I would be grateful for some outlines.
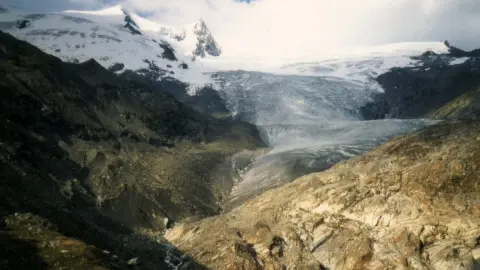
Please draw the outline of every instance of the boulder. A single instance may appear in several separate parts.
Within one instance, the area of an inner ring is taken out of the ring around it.
[[[124,69],[125,65],[122,63],[115,63],[107,69],[111,72],[118,72]]]

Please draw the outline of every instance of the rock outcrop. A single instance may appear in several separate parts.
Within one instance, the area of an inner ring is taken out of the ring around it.
[[[269,191],[222,216],[209,218],[202,221],[177,225],[166,234],[167,239],[208,267],[215,269],[440,269],[478,269],[480,263],[480,122],[466,121],[438,124],[417,132],[396,138],[369,153],[338,164],[326,171],[305,176],[288,185]]]
[[[176,56],[175,55],[175,51],[170,44],[164,41],[158,44],[164,50],[161,56],[163,59],[167,59],[171,61],[176,61],[178,60]]]
[[[480,57],[480,49],[476,49],[471,51],[465,51],[456,47],[451,45],[448,41],[445,41],[444,44],[448,47],[449,51],[450,54],[456,57]]]
[[[20,20],[22,21],[18,21],[17,24],[18,29],[23,29],[29,27],[31,24],[32,23],[28,20]]]
[[[121,9],[124,14],[125,18],[124,19],[125,24],[124,27],[128,29],[134,35],[142,35],[142,34],[136,22],[134,21],[129,13],[129,12],[122,8],[123,9]]]
[[[213,36],[203,20],[198,21],[193,28],[193,32],[197,39],[196,47],[193,52],[193,58],[198,57],[196,56],[203,58],[207,55],[215,56],[219,56],[221,54],[221,50],[219,46],[216,42]]]
[[[8,250],[8,254],[14,253],[46,266],[73,269],[85,269],[97,266],[116,268],[126,267],[133,257],[138,267],[146,269],[165,269],[182,265],[186,269],[200,267],[158,237],[154,242],[143,235],[153,228],[161,230],[186,217],[213,215],[221,210],[218,203],[234,184],[227,178],[215,174],[228,164],[230,156],[244,149],[254,149],[263,145],[254,126],[229,119],[216,119],[187,107],[165,91],[158,91],[147,81],[115,76],[93,60],[78,64],[67,64],[27,43],[0,32],[0,123],[2,127],[0,134],[0,173],[1,177],[0,202],[0,235],[14,250]],[[17,261],[2,257],[4,253],[0,252],[0,263],[7,259],[6,268],[14,267]],[[117,257],[99,255],[97,250],[107,250]],[[53,243],[48,242],[50,236],[71,244]],[[73,266],[72,258],[81,258],[84,254],[86,259]]]
[[[116,63],[114,64],[107,69],[111,72],[118,72],[124,69],[125,65],[122,63]]]
[[[431,118],[441,120],[448,120],[471,119],[480,119],[480,86],[476,89],[466,93],[448,103],[429,116]]]
[[[419,66],[414,67],[394,68],[387,72],[377,77],[376,80],[383,88],[385,92],[376,95],[373,102],[366,104],[361,110],[365,120],[389,118],[400,118],[404,119],[425,117],[435,112],[448,102],[470,91],[475,87],[480,86],[480,62],[478,57],[471,56],[462,63],[458,64],[450,64],[456,59],[454,54],[436,54],[432,52],[427,52],[419,56],[412,59],[421,61]]]

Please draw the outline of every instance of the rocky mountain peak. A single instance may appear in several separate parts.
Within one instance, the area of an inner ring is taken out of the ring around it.
[[[449,49],[450,56],[451,55],[455,57],[480,57],[480,49],[476,49],[471,51],[466,51],[459,48],[450,44],[446,39],[444,42],[445,46]]]
[[[444,43],[446,47],[450,48],[451,46],[449,42],[447,41],[449,40],[445,40]]]
[[[140,35],[142,34],[140,30],[140,28],[137,23],[133,20],[131,15],[129,11],[120,6],[120,9],[125,16],[124,20],[126,24],[125,23],[124,27],[130,30],[132,34],[136,34]]]
[[[197,41],[196,46],[193,52],[193,61],[198,56],[204,58],[207,54],[213,56],[218,56],[221,54],[221,50],[218,44],[213,37],[213,36],[203,19],[201,19],[193,26],[193,33],[195,34]]]
[[[201,19],[195,24],[194,29],[194,31],[199,34],[206,33],[210,33],[210,32],[206,24],[203,19]]]

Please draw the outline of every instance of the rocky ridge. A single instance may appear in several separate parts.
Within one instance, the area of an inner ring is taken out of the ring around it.
[[[445,105],[430,115],[428,117],[435,119],[453,120],[466,119],[480,119],[480,87],[475,88],[477,89],[468,92],[458,97]]]
[[[428,51],[419,56],[412,57],[412,59],[420,61],[420,65],[413,67],[393,68],[389,71],[378,76],[375,80],[381,85],[385,92],[375,96],[373,102],[366,104],[362,109],[363,116],[367,120],[373,119],[394,118],[420,118],[425,117],[435,112],[448,102],[470,91],[480,84],[480,59],[478,54],[475,50],[471,52],[466,52],[452,46],[447,42],[449,49],[449,54],[438,54]],[[457,63],[451,61],[456,58]]]
[[[201,20],[194,25],[193,31],[197,37],[197,42],[195,50],[193,51],[193,55],[194,59],[197,56],[204,58],[206,55],[217,56],[221,55],[221,50],[219,46],[214,39],[210,31],[204,21]]]

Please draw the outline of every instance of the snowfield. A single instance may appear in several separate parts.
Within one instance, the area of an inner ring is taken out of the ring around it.
[[[202,50],[206,46],[217,46],[203,21],[178,29],[162,26],[124,10],[120,5],[103,10],[97,11],[66,11],[61,13],[31,14],[18,10],[10,9],[0,17],[0,30],[8,32],[18,38],[29,42],[37,46],[46,52],[69,62],[82,62],[93,58],[105,67],[108,68],[117,63],[123,64],[125,69],[135,70],[146,69],[162,70],[165,76],[170,76],[189,83],[191,87],[199,87],[211,82],[210,75],[204,73],[201,69],[195,68],[196,64],[192,59],[200,54],[204,57],[215,57]],[[165,46],[171,47],[176,60],[168,59],[163,56]],[[203,28],[202,35],[197,34],[199,28]],[[211,44],[202,43],[206,38]]]
[[[245,56],[227,57],[221,55],[222,50],[203,21],[177,28],[163,25],[141,17],[119,6],[96,11],[78,11],[70,10],[58,13],[34,14],[10,8],[0,18],[0,30],[8,32],[18,38],[29,42],[65,61],[80,62],[93,58],[108,69],[117,63],[123,64],[123,69],[115,71],[117,72],[127,69],[141,72],[160,71],[160,78],[170,76],[189,84],[192,90],[210,83],[219,87],[211,77],[211,73],[222,71],[232,71],[236,70],[255,71],[282,75],[318,76],[343,79],[362,84],[373,84],[372,79],[394,67],[420,67],[424,62],[410,58],[419,55],[426,51],[430,51],[440,54],[449,52],[447,46],[442,42],[409,42],[357,48],[340,48],[335,55],[313,52],[294,59],[285,59],[280,55],[273,59],[251,58]],[[445,57],[445,61],[451,65],[460,64],[469,59]],[[176,59],[165,57],[165,47],[170,48]]]

